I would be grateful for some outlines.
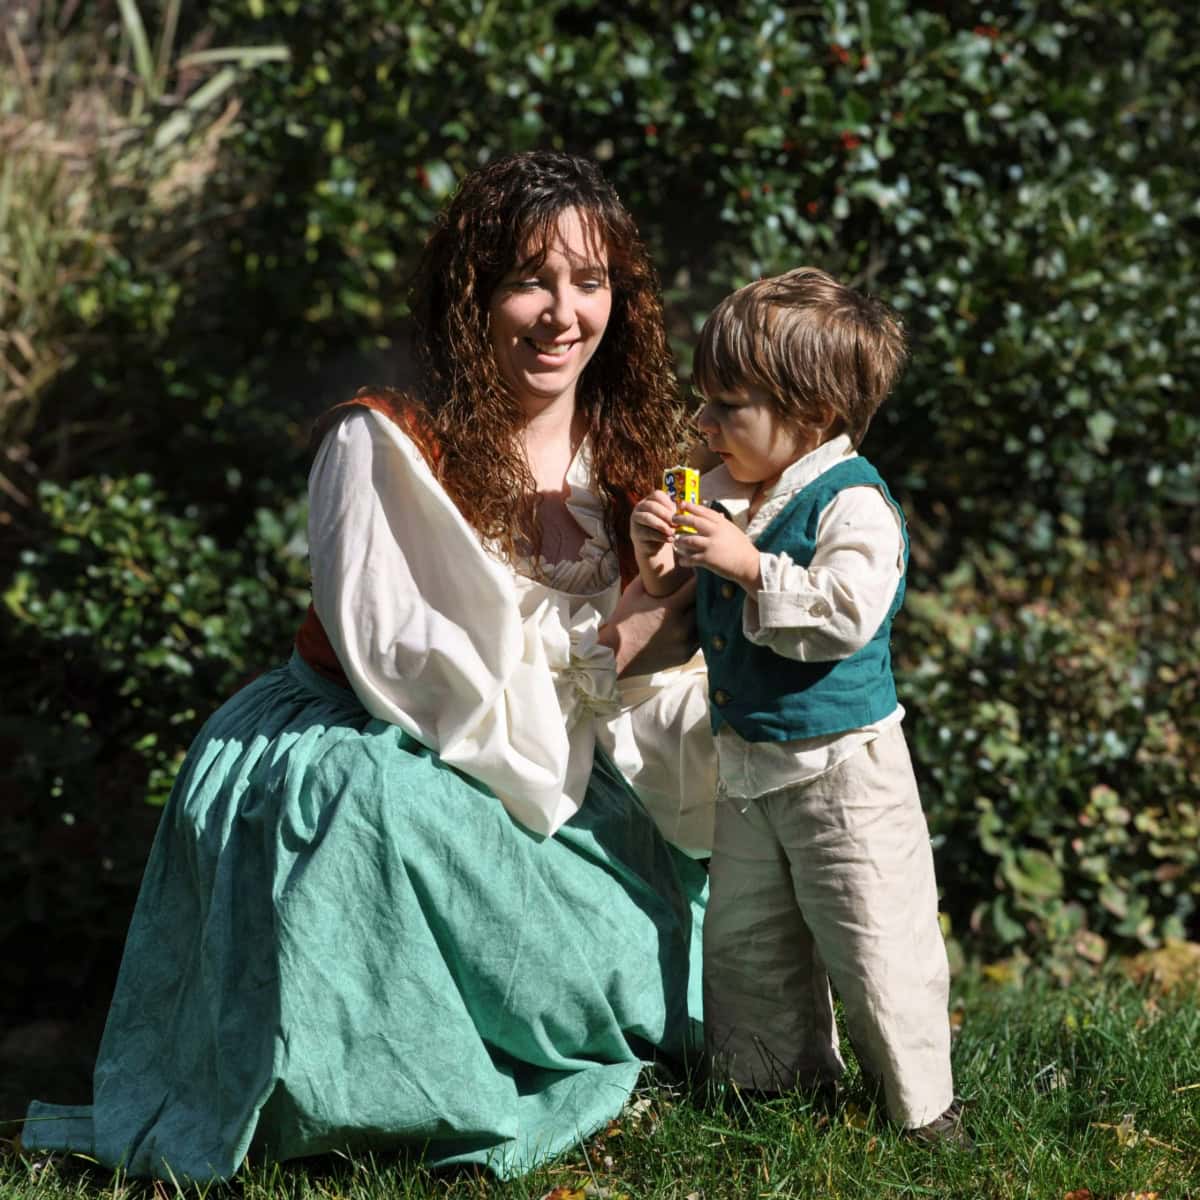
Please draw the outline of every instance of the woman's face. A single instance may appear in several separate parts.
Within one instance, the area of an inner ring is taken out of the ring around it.
[[[517,266],[501,280],[489,302],[489,333],[497,367],[530,416],[560,402],[573,405],[578,381],[602,339],[613,307],[606,251],[598,238],[589,236],[577,210],[569,208],[560,215],[542,263],[537,267]],[[527,246],[522,251],[530,257],[539,247]]]

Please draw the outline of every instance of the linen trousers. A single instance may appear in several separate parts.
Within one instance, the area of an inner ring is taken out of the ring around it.
[[[817,779],[747,801],[730,799],[718,804],[704,940],[704,1001],[707,1061],[714,1075],[754,1089],[783,1090],[834,1081],[843,1073],[830,984],[842,1000],[848,1034],[865,1077],[882,1084],[889,1117],[907,1129],[924,1125],[943,1113],[953,1100],[948,1009],[949,969],[937,912],[937,897],[930,840],[903,731],[897,723]]]

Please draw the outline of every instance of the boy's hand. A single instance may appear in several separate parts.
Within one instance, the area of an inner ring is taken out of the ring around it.
[[[657,490],[644,498],[634,507],[631,520],[631,537],[639,557],[651,557],[665,544],[674,540],[675,528],[671,521],[675,511],[675,504],[663,490]]]
[[[749,537],[720,512],[688,502],[673,518],[674,525],[691,525],[696,533],[676,532],[674,546],[676,559],[682,565],[693,567],[702,566],[752,592],[760,588],[760,561],[759,552]]]
[[[630,520],[630,531],[641,580],[647,592],[654,597],[663,597],[675,591],[691,573],[677,563],[674,548],[676,532],[671,520],[675,512],[675,504],[664,491],[658,490],[646,497],[635,506]]]

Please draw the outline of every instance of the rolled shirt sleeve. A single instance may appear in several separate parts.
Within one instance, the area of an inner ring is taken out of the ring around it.
[[[847,658],[867,644],[887,615],[903,572],[903,539],[899,515],[877,487],[851,487],[839,493],[820,516],[815,554],[807,567],[795,563],[787,553],[760,552],[760,589],[745,600],[742,628],[747,639],[787,658],[802,661],[829,661]]]

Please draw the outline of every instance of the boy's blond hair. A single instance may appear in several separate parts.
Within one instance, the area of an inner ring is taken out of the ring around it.
[[[817,268],[801,267],[781,275],[751,283],[725,298],[711,313],[701,331],[693,367],[693,384],[704,398],[741,393],[754,385],[767,391],[781,416],[789,422],[818,427],[832,424],[831,432],[847,432],[855,446],[859,445],[875,413],[896,382],[906,358],[906,340],[901,319],[880,301],[855,291]]]

